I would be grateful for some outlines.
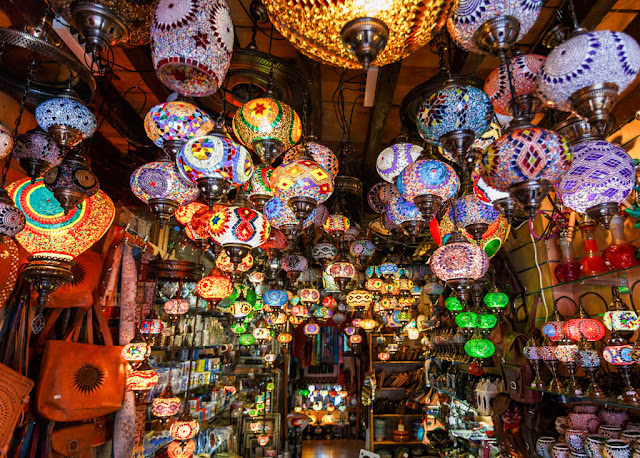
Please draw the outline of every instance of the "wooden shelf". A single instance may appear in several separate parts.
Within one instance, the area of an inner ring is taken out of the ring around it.
[[[635,410],[640,410],[640,405],[629,404],[616,398],[596,398],[584,396],[579,396],[563,393],[530,387],[526,387],[527,389],[561,397],[561,401],[564,403],[581,402],[589,402],[611,407],[625,408]]]
[[[384,440],[386,441],[374,441],[373,443],[376,445],[413,445],[422,444],[422,441],[417,440],[413,440],[402,442],[390,441]]]
[[[417,413],[413,413],[411,414],[373,414],[373,417],[419,417],[423,416],[423,414]]]
[[[412,361],[374,361],[371,363],[376,364],[413,364],[424,363],[424,361],[419,360],[416,360]]]

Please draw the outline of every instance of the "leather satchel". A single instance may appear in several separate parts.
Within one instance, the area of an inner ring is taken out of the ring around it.
[[[58,429],[53,432],[51,438],[51,443],[53,451],[53,458],[69,457],[70,458],[92,458],[92,445],[95,433],[95,427],[93,423],[83,423]]]
[[[63,341],[51,340],[46,341],[36,393],[36,405],[38,413],[45,418],[56,421],[65,422],[88,420],[100,416],[106,415],[120,409],[124,396],[126,380],[126,363],[121,356],[121,346],[114,346],[104,315],[95,302],[88,313],[80,309],[72,329]],[[96,317],[105,345],[93,345],[92,312]],[[71,339],[77,339],[85,314],[87,318],[87,333],[89,343],[79,343]]]

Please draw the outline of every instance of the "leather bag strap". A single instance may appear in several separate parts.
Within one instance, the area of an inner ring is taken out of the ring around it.
[[[527,335],[531,335],[535,329],[535,323],[537,315],[537,310],[539,303],[541,299],[540,293],[535,296],[528,319],[527,327],[525,331]]]

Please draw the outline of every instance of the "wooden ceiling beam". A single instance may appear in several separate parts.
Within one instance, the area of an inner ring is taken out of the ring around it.
[[[127,48],[123,48],[124,53],[134,68],[138,71],[141,78],[157,99],[159,103],[166,101],[169,92],[159,79],[157,77],[152,62],[150,46],[147,45],[143,47]]]
[[[367,137],[364,153],[364,180],[365,184],[371,185],[378,181],[378,175],[375,167],[378,154],[380,153],[385,122],[392,105],[394,95],[397,85],[402,62],[398,61],[380,68],[373,109],[370,113]]]

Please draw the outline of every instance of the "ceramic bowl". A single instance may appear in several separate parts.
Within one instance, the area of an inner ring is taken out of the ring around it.
[[[554,438],[550,436],[541,436],[538,440],[536,446],[536,451],[541,458],[552,458],[552,450],[553,446],[556,442]]]
[[[610,439],[620,439],[622,430],[622,427],[605,424],[602,424],[598,429],[598,434],[608,437]]]
[[[552,448],[552,457],[555,458],[570,458],[571,453],[569,448],[566,444],[562,443],[556,443]]]
[[[625,430],[630,431],[640,431],[640,423],[628,421],[628,422],[625,423],[624,428]]]
[[[632,430],[625,429],[621,434],[621,439],[629,443],[631,447],[635,449],[640,448],[640,431]]]
[[[592,434],[588,436],[586,442],[585,447],[585,451],[589,458],[603,458],[603,451],[605,443],[609,439],[605,436]]]
[[[594,413],[590,413],[571,412],[569,415],[569,427],[573,429],[580,429],[587,430],[592,434],[596,433],[600,424],[600,420],[598,416]]]
[[[583,430],[573,429],[567,429],[565,436],[566,444],[570,447],[571,452],[578,453],[583,453],[586,441],[587,431]]]
[[[622,440],[614,439],[606,441],[603,454],[604,458],[631,458],[631,446],[626,442]]]
[[[599,416],[603,424],[608,425],[620,427],[627,421],[629,420],[629,416],[627,412],[617,409],[609,408],[605,408],[600,411]]]

